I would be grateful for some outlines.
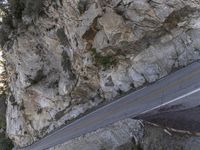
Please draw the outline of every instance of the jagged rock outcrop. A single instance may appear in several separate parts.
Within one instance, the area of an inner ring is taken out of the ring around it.
[[[200,2],[196,0],[123,0],[44,0],[40,5],[39,1],[31,1],[27,0],[22,13],[21,19],[12,33],[4,46],[5,57],[9,79],[10,93],[8,100],[7,117],[7,132],[10,138],[19,146],[24,146],[30,144],[60,126],[75,118],[89,109],[104,101],[108,101],[120,94],[134,88],[141,86],[147,82],[153,82],[170,73],[173,69],[184,66],[200,58]]]
[[[128,119],[116,123],[112,125],[107,127],[85,135],[73,140],[67,142],[63,144],[55,146],[55,147],[48,149],[51,150],[79,150],[77,149],[86,150],[112,150],[110,149],[116,150],[120,150],[120,146],[122,150],[127,150],[139,147],[140,141],[142,140],[144,132],[143,126],[142,122],[134,120]]]
[[[159,127],[153,126],[150,124],[144,124],[140,121],[129,119],[126,120],[120,121],[114,124],[107,127],[85,135],[62,144],[49,149],[50,150],[80,150],[78,149],[85,150],[198,150],[200,145],[200,137],[193,137],[179,133],[178,134]]]

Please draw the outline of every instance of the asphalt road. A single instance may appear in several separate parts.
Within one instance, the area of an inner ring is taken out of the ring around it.
[[[155,83],[127,95],[107,105],[100,108],[93,112],[88,114],[83,117],[64,127],[47,136],[39,141],[23,149],[24,150],[43,150],[65,142],[69,140],[103,127],[120,120],[127,118],[132,118],[154,112],[155,114],[157,110],[170,108],[176,110],[184,110],[188,109],[193,108],[200,105],[200,101],[197,95],[200,95],[200,63],[196,62],[184,68],[179,70],[160,80]],[[175,105],[177,107],[171,107]]]

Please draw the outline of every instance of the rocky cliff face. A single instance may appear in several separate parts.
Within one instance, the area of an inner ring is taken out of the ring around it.
[[[90,0],[55,0],[31,1],[27,0],[21,13],[17,26],[10,35],[8,40],[4,46],[5,58],[7,62],[7,69],[9,77],[10,94],[8,99],[7,118],[7,133],[17,146],[25,146],[37,140],[56,128],[75,118],[89,109],[104,101],[108,101],[124,92],[139,87],[146,83],[151,83],[168,74],[175,68],[182,67],[198,59],[200,55],[200,2],[197,0]]]

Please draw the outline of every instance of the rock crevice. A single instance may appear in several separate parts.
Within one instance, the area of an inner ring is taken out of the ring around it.
[[[129,90],[157,80],[168,74],[174,69],[185,66],[194,61],[199,60],[200,52],[200,2],[193,0],[167,0],[150,0],[76,0],[54,1],[50,0],[38,1],[31,1],[27,0],[18,23],[15,27],[4,45],[4,50],[9,80],[10,94],[7,111],[7,133],[17,146],[23,147],[30,144],[67,122],[74,119],[90,109],[105,101],[109,101],[118,95]]]

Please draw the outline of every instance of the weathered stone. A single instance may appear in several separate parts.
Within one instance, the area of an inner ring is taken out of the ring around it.
[[[140,141],[143,136],[143,130],[141,122],[129,119],[127,119],[114,124],[105,128],[97,130],[98,131],[93,132],[90,134],[86,134],[86,135],[67,142],[62,145],[59,145],[53,148],[48,149],[51,150],[75,150],[79,149],[86,150],[103,150],[101,149],[109,150],[111,149],[116,150],[120,150],[120,146],[122,148],[123,145],[127,147],[127,148],[131,148],[132,144],[132,140],[133,141],[137,143],[137,141]],[[130,145],[127,144],[129,143]]]
[[[75,150],[79,149],[86,150],[103,150],[101,149],[108,150],[141,150],[139,149],[146,150],[198,150],[200,145],[199,143],[200,139],[199,137],[194,137],[180,133],[173,132],[169,130],[154,126],[143,122],[130,119],[120,121],[114,124],[109,126],[87,134],[85,135],[69,141],[63,144],[61,144],[49,149],[50,150]]]
[[[14,97],[14,101],[8,101],[7,118],[7,132],[9,137],[19,146],[25,146],[37,140],[58,127],[77,117],[93,107],[104,101],[111,100],[116,96],[131,89],[141,86],[146,82],[154,82],[170,73],[175,68],[182,67],[194,61],[199,60],[200,52],[200,2],[195,0],[150,0],[122,0],[118,1],[100,0],[73,0],[57,1],[45,0],[42,4],[42,11],[36,15],[22,13],[22,22],[12,33],[4,46],[6,62],[9,80],[10,94]],[[36,3],[33,7],[38,6]]]

